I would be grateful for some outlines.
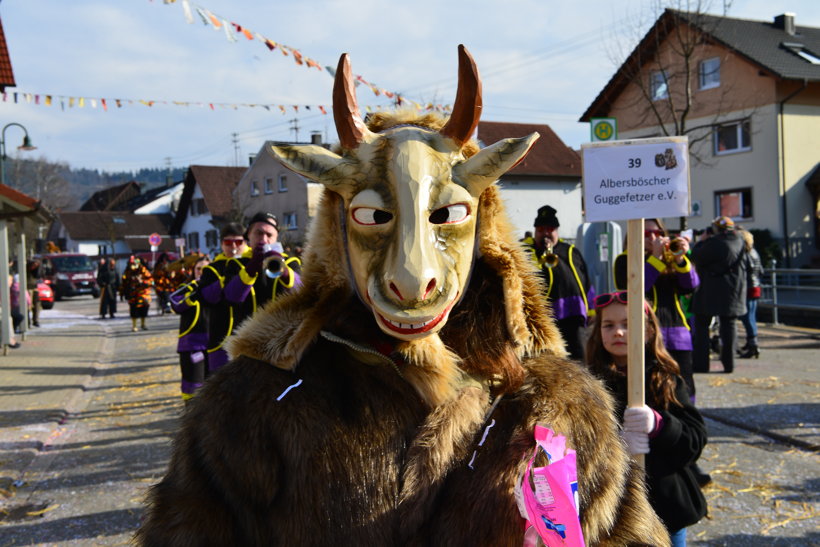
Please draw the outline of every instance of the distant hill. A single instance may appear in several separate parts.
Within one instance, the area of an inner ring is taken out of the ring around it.
[[[142,192],[166,184],[169,176],[172,182],[181,182],[187,168],[174,168],[170,170],[161,167],[144,168],[134,171],[108,172],[89,169],[73,169],[64,163],[53,163],[43,160],[24,160],[10,158],[6,159],[6,184],[44,202],[46,206],[56,210],[75,211],[97,191],[131,181],[140,183]]]

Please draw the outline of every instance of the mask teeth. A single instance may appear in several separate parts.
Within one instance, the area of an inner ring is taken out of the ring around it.
[[[390,320],[385,318],[391,325],[396,327],[400,329],[405,329],[416,330],[422,328],[432,322],[432,319],[418,324],[405,324]]]

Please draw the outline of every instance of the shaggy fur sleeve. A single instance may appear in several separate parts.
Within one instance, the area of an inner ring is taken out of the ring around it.
[[[276,537],[272,530],[265,530],[264,509],[276,495],[279,469],[276,448],[264,433],[270,425],[265,422],[264,412],[248,414],[265,383],[253,361],[240,359],[228,365],[210,382],[192,399],[193,404],[183,415],[181,427],[174,442],[173,452],[166,476],[150,490],[145,519],[135,538],[138,544],[147,546],[220,545],[260,545],[265,543],[263,536]],[[235,374],[239,366],[243,367],[242,374]]]
[[[612,399],[603,384],[576,363],[547,356],[543,356],[526,363],[532,378],[533,400],[536,407],[535,422],[541,422],[567,437],[569,446],[577,451],[579,493],[581,521],[587,545],[606,546],[647,545],[669,546],[668,533],[648,502],[642,470],[631,460],[619,435]]]

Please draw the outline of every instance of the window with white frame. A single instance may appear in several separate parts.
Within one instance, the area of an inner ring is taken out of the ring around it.
[[[254,180],[250,182],[250,196],[253,197],[258,196],[260,193],[258,186],[258,182]]]
[[[715,192],[715,206],[716,216],[727,216],[735,220],[747,220],[752,218],[752,188],[742,188]]]
[[[715,155],[722,155],[751,150],[751,140],[750,121],[748,119],[729,123],[716,126],[713,129],[714,151]]]
[[[652,101],[664,99],[668,97],[668,77],[666,71],[652,71],[650,74],[650,96]]]
[[[298,228],[297,214],[294,212],[288,212],[284,214],[283,220],[284,225],[287,230],[297,230]]]
[[[266,177],[264,181],[264,193],[267,194],[272,194],[273,192],[273,179],[270,177]]]
[[[285,175],[279,175],[278,180],[278,191],[281,192],[287,192],[288,190],[288,185],[287,176]]]
[[[716,57],[701,61],[699,65],[699,87],[703,90],[718,87],[720,86],[720,59]]]

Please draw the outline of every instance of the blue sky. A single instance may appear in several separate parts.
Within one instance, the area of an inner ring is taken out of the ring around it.
[[[8,153],[112,171],[171,165],[247,165],[248,155],[257,152],[265,140],[294,140],[293,119],[303,142],[315,130],[335,142],[332,114],[322,115],[315,106],[330,104],[332,79],[327,72],[299,66],[277,48],[270,52],[261,41],[239,36],[231,43],[224,32],[203,24],[195,11],[193,25],[186,22],[181,0],[166,5],[160,0],[4,0],[0,12],[15,74],[18,103],[0,101],[0,122],[24,124],[38,151],[16,152],[23,131],[13,126],[5,131]],[[653,2],[645,0],[596,0],[575,2],[547,0],[482,1],[302,0],[295,2],[260,2],[256,0],[190,0],[192,8],[199,7],[266,38],[295,49],[324,66],[335,66],[342,51],[350,53],[354,73],[383,89],[398,92],[420,103],[451,104],[455,94],[458,43],[464,43],[474,56],[483,77],[485,120],[548,123],[569,146],[578,147],[589,138],[588,125],[576,121],[615,71],[618,52],[628,52],[654,20]],[[794,11],[798,25],[820,27],[820,1],[735,0],[729,10],[729,16],[769,21],[777,14]],[[117,109],[113,98],[170,102],[284,105],[287,110],[255,108],[127,104]],[[359,85],[359,105],[384,106],[386,99]],[[40,95],[40,104],[27,103],[21,94]],[[708,13],[721,13],[723,3],[714,1]],[[52,106],[44,106],[45,94],[54,96]],[[102,109],[101,98],[108,99],[107,110]]]

